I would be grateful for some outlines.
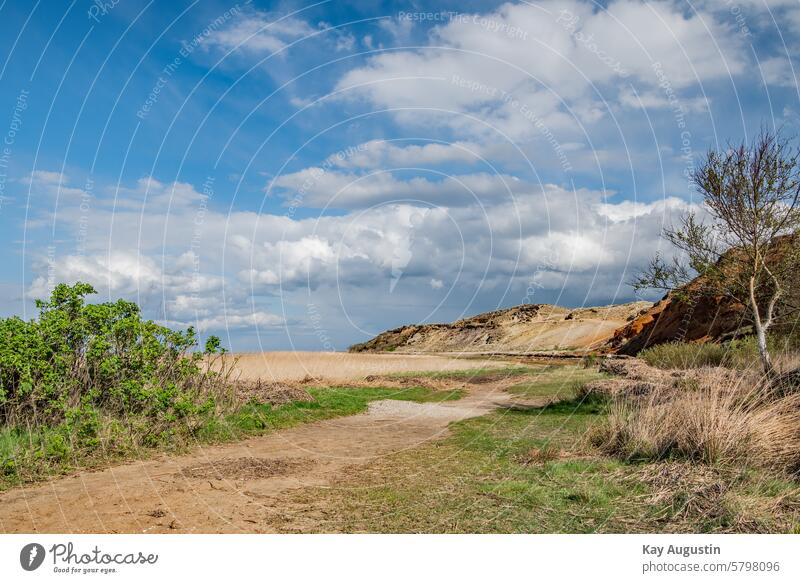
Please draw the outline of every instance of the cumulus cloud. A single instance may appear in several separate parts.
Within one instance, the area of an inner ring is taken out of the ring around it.
[[[122,250],[114,250],[107,255],[92,255],[88,256],[65,254],[51,260],[40,259],[35,266],[40,273],[31,284],[27,294],[33,298],[46,298],[57,282],[73,283],[79,281],[91,283],[103,299],[129,298],[138,302],[154,317],[166,324],[181,327],[194,326],[200,331],[276,327],[285,324],[284,318],[262,309],[248,307],[240,291],[229,288],[228,293],[234,305],[226,306],[223,300],[224,278],[191,270],[196,261],[192,256],[170,257],[159,263],[157,258]]]
[[[448,163],[475,163],[480,159],[483,148],[480,144],[472,142],[435,143],[413,144],[404,144],[403,141],[371,140],[333,155],[327,160],[331,165],[343,168],[360,168],[371,169],[378,168],[389,169],[399,167],[427,167]]]
[[[304,328],[313,331],[307,304],[312,301],[325,315],[339,311],[325,326],[379,330],[382,324],[452,316],[525,300],[578,303],[630,297],[627,272],[643,264],[661,245],[660,230],[692,206],[665,193],[687,192],[688,156],[740,129],[709,124],[710,117],[728,118],[734,98],[719,87],[734,87],[756,65],[750,43],[731,7],[705,1],[689,6],[674,1],[613,0],[602,5],[588,0],[556,0],[546,3],[508,2],[431,25],[396,17],[362,22],[349,31],[298,17],[244,8],[203,37],[203,47],[215,55],[233,51],[233,66],[254,63],[275,53],[292,55],[255,72],[272,76],[287,93],[262,109],[247,110],[252,84],[236,84],[241,93],[226,92],[226,111],[212,128],[236,128],[236,144],[221,161],[225,164],[252,160],[251,170],[222,167],[247,186],[259,170],[272,177],[274,160],[315,134],[292,160],[291,172],[273,177],[262,192],[243,192],[234,199],[249,204],[267,194],[263,213],[234,207],[227,193],[214,194],[214,186],[158,175],[115,184],[84,184],[73,164],[67,175],[55,169],[39,169],[23,180],[39,204],[27,218],[28,253],[39,245],[28,295],[42,298],[56,281],[90,281],[107,297],[130,296],[164,322],[191,323],[208,330]],[[770,9],[791,24],[796,0],[742,0],[748,25],[762,26]],[[793,87],[792,61],[784,55],[762,58],[758,64],[766,85]],[[272,123],[294,114],[273,153],[249,124]],[[354,50],[359,44],[371,53],[329,63],[334,52]],[[753,44],[759,55],[771,55],[777,39]],[[187,160],[188,172],[197,172],[197,160]]]
[[[759,61],[759,67],[765,83],[771,85],[796,88],[798,84],[797,75],[790,60],[785,57],[772,57]]]
[[[351,70],[339,81],[337,88],[352,96],[361,96],[382,107],[430,107],[461,111],[479,111],[488,106],[493,110],[509,96],[526,100],[526,106],[545,118],[567,104],[590,122],[596,114],[591,104],[596,87],[626,79],[654,89],[666,79],[675,90],[742,73],[747,60],[743,45],[713,13],[687,13],[674,3],[616,0],[602,10],[587,2],[563,1],[548,4],[547,9],[529,4],[504,4],[494,11],[471,18],[462,17],[432,29],[428,48],[379,54],[362,67]],[[524,32],[525,36],[501,34],[511,26]]]
[[[189,321],[189,323],[193,323],[200,332],[210,331],[227,330],[258,329],[281,327],[286,324],[284,318],[268,312],[262,311],[249,311],[245,310],[228,310],[221,314]],[[176,324],[182,325],[186,325],[187,321],[180,321]]]
[[[326,42],[334,51],[343,52],[353,50],[356,38],[350,33],[331,28],[328,24],[323,22],[312,24],[292,13],[284,15],[252,9],[247,9],[212,32],[202,40],[205,50],[218,50],[224,52],[235,51],[246,56],[263,57],[274,54],[284,54],[289,46],[310,37],[314,37],[316,42]]]
[[[190,184],[176,181],[171,183],[163,183],[151,177],[146,177],[138,180],[136,186],[131,188],[121,187],[115,190],[116,198],[115,205],[120,206],[126,206],[132,208],[140,208],[145,205],[155,208],[175,207],[174,208],[197,206],[201,201],[208,199],[208,195],[198,191]]]
[[[279,16],[259,11],[250,11],[232,20],[229,24],[216,30],[205,39],[204,46],[208,49],[217,48],[223,51],[239,50],[254,53],[269,54],[279,52],[286,48],[288,43],[313,33],[315,29],[303,20],[290,16]]]
[[[70,181],[69,177],[61,172],[44,170],[37,170],[32,172],[20,181],[28,186],[34,196],[40,194],[57,198],[65,197],[73,199],[77,199],[86,194],[85,190],[77,187],[67,185]]]
[[[625,222],[634,219],[652,214],[654,210],[660,211],[666,215],[670,211],[679,211],[686,212],[690,211],[693,207],[684,201],[675,197],[670,197],[664,200],[654,203],[648,203],[624,200],[614,204],[604,203],[598,204],[596,208],[599,215],[607,218],[613,222]]]
[[[674,101],[671,101],[668,95],[663,92],[652,90],[641,92],[634,92],[629,87],[620,91],[619,96],[620,102],[623,106],[646,109],[670,109],[674,110],[678,108],[687,112],[703,112],[708,110],[709,106],[709,102],[708,98],[700,96],[694,97],[676,97]]]
[[[418,176],[403,180],[386,171],[376,171],[365,175],[338,171],[327,171],[317,166],[275,178],[272,185],[286,190],[285,196],[289,199],[301,200],[304,205],[319,208],[325,207],[342,208],[362,208],[382,203],[406,201],[415,204],[428,203],[449,206],[468,206],[478,203],[489,204],[494,199],[508,198],[515,183],[520,182],[517,178],[508,175],[481,173],[462,175],[449,175],[433,170],[425,172],[433,175],[434,179]]]
[[[262,329],[286,326],[285,315],[278,316],[279,305],[303,306],[309,293],[320,291],[329,302],[346,302],[369,289],[375,302],[393,293],[396,301],[426,302],[425,289],[437,295],[452,288],[465,295],[509,288],[518,290],[519,299],[531,281],[560,295],[562,286],[585,286],[596,294],[611,293],[623,283],[627,269],[642,264],[659,245],[659,232],[670,217],[689,208],[677,198],[653,202],[614,201],[610,193],[588,189],[568,190],[556,185],[534,185],[507,175],[503,180],[515,183],[515,197],[493,198],[491,177],[478,175],[461,179],[478,186],[486,182],[479,198],[447,204],[375,203],[391,193],[430,190],[430,197],[446,201],[447,182],[424,182],[392,178],[391,187],[370,191],[371,204],[344,214],[301,219],[241,211],[225,213],[213,209],[196,188],[183,183],[164,183],[148,177],[129,187],[120,188],[115,196],[138,203],[107,207],[108,200],[99,200],[92,216],[92,225],[125,224],[110,237],[106,225],[86,233],[86,253],[65,250],[50,258],[43,257],[32,266],[37,275],[29,289],[30,296],[45,297],[55,282],[87,281],[97,286],[103,297],[129,297],[142,303],[162,320],[196,325],[204,329]],[[59,210],[61,225],[77,228],[79,208],[75,203]],[[152,190],[145,212],[141,212],[141,194]],[[170,204],[176,191],[183,204]],[[197,208],[205,208],[199,228]],[[301,324],[308,314],[295,314]]]

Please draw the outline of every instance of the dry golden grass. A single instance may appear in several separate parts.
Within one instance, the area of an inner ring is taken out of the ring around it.
[[[729,370],[713,368],[685,371],[680,377],[668,377],[645,394],[633,395],[627,392],[620,393],[613,400],[607,422],[594,433],[592,440],[607,452],[629,459],[654,460],[673,458],[689,459],[714,464],[754,467],[795,474],[800,470],[800,394],[778,395],[757,373],[742,371],[733,376]]]
[[[334,381],[359,380],[370,375],[382,375],[409,372],[441,372],[506,366],[506,363],[481,359],[462,359],[428,355],[351,353],[311,352],[264,352],[262,353],[244,353],[227,355],[225,360],[233,366],[232,378],[244,380],[285,381],[299,380],[309,377]]]

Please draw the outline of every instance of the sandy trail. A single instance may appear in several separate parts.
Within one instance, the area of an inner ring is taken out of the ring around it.
[[[0,494],[0,532],[80,533],[243,533],[276,532],[289,492],[308,486],[326,486],[377,457],[392,454],[444,436],[450,422],[484,414],[510,400],[510,395],[502,390],[506,382],[469,386],[467,396],[457,401],[421,404],[399,401],[374,401],[366,413],[302,426],[230,445],[204,447],[188,455],[131,463],[96,472],[83,472],[43,484]],[[306,524],[296,525],[297,530],[314,531],[314,519],[309,515]]]

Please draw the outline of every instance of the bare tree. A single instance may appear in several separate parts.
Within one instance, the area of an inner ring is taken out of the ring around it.
[[[710,150],[692,175],[692,181],[703,198],[704,218],[691,213],[682,217],[678,226],[665,230],[663,237],[681,252],[668,262],[657,254],[632,283],[636,289],[657,288],[683,294],[685,284],[696,278],[692,292],[727,297],[746,306],[755,331],[761,363],[765,373],[772,374],[774,370],[767,343],[767,333],[775,322],[779,310],[786,307],[788,284],[799,268],[797,232],[800,227],[800,152],[779,132],[762,130],[752,143],[742,142],[723,151]]]

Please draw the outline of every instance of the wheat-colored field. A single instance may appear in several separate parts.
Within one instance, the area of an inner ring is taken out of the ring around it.
[[[307,376],[340,381],[361,379],[367,376],[407,372],[464,370],[497,366],[503,363],[481,359],[461,359],[443,356],[423,355],[311,352],[265,352],[261,353],[242,353],[226,355],[225,360],[228,364],[235,362],[234,376],[246,380],[288,381],[302,379]]]

